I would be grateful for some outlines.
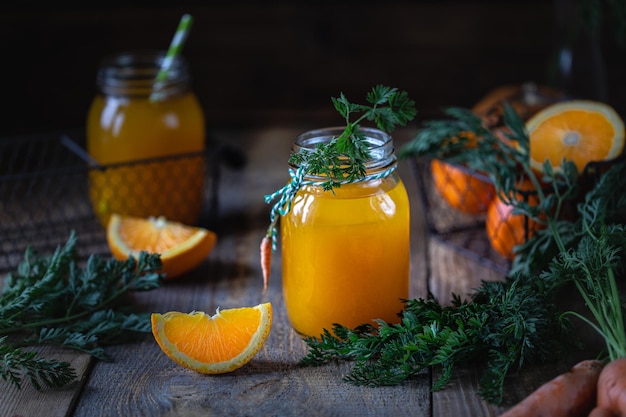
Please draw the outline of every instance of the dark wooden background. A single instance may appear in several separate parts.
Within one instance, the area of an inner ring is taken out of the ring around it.
[[[3,58],[0,66],[1,100],[0,136],[82,127],[95,89],[94,79],[98,62],[105,54],[126,50],[167,48],[182,13],[191,13],[196,21],[183,53],[191,65],[194,88],[205,111],[209,127],[238,127],[276,124],[315,127],[342,122],[332,108],[330,97],[343,92],[356,102],[374,85],[380,83],[406,89],[418,104],[418,121],[437,117],[444,106],[470,106],[489,90],[502,84],[532,81],[544,84],[558,83],[549,70],[557,48],[570,30],[557,23],[567,15],[567,4],[578,0],[532,1],[376,1],[295,2],[205,1],[114,1],[84,3],[79,9],[62,2],[26,1],[0,8],[0,38]],[[576,76],[577,87],[568,90],[578,96],[604,99],[626,115],[626,49],[619,47],[607,22],[602,29],[600,42],[594,51],[603,58],[606,96],[598,98],[589,75]],[[575,63],[585,67],[593,51],[580,45],[582,37],[576,39]]]

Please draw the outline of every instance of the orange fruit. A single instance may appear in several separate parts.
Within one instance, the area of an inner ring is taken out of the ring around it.
[[[215,233],[203,228],[185,225],[178,222],[169,221],[162,217],[156,218],[152,217],[144,218],[112,214],[107,227],[106,236],[109,247],[114,257],[118,259],[126,259],[131,255],[135,256],[141,251],[161,254],[162,268],[168,278],[178,277],[198,266],[208,255],[216,244],[217,238]]]
[[[485,225],[488,239],[493,249],[505,258],[512,261],[515,257],[514,247],[525,242],[538,230],[544,225],[521,214],[513,213],[514,206],[506,203],[496,195],[488,207]],[[525,181],[520,185],[519,189],[523,191],[529,191],[527,196],[529,204],[538,204],[538,197],[530,192],[533,188],[529,181]],[[521,201],[525,196],[521,193],[517,193],[516,198]]]
[[[464,168],[434,159],[431,163],[431,170],[433,181],[435,188],[441,197],[453,208],[467,214],[474,215],[482,214],[486,212],[495,194],[495,187],[489,182],[480,178]]]
[[[526,125],[530,141],[530,165],[537,172],[543,172],[543,163],[548,159],[554,170],[558,169],[564,159],[574,162],[580,174],[588,163],[594,161],[608,161],[617,157],[622,153],[624,146],[624,125],[623,121],[613,108],[606,104],[600,102],[585,100],[571,100],[550,105],[537,113],[527,121]]]
[[[222,310],[218,309],[214,315],[210,316],[203,312],[182,313],[173,311],[162,314],[156,313],[151,314],[152,333],[163,352],[175,362],[185,367],[204,374],[219,374],[234,371],[247,363],[259,352],[270,332],[272,321],[272,307],[270,302],[255,306]]]

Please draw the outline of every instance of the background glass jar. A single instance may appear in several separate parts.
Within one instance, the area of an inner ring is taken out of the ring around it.
[[[403,308],[402,299],[407,299],[409,291],[410,238],[409,234],[409,202],[405,187],[394,169],[397,164],[391,137],[378,129],[361,129],[367,138],[372,158],[366,163],[367,175],[366,180],[344,185],[331,191],[324,191],[320,185],[304,185],[294,197],[290,212],[281,218],[283,289],[287,313],[294,329],[305,336],[319,336],[324,328],[331,329],[335,322],[351,328],[378,318],[391,323],[400,321],[397,315]],[[344,128],[327,128],[304,133],[297,138],[292,148],[292,153],[313,150],[318,143],[326,143],[341,133]],[[323,181],[324,178],[306,177],[305,181]]]
[[[204,184],[205,119],[200,104],[190,88],[190,77],[186,62],[180,57],[175,59],[166,79],[155,86],[155,80],[164,58],[165,52],[130,52],[109,57],[103,60],[97,74],[98,93],[91,104],[87,121],[87,151],[99,166],[90,171],[90,196],[95,212],[104,225],[112,212],[142,217],[159,216],[189,224],[196,222],[201,209]]]

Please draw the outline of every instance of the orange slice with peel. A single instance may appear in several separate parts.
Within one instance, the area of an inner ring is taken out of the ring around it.
[[[526,122],[530,143],[530,164],[535,171],[542,172],[544,163],[547,159],[556,171],[564,159],[574,162],[580,174],[589,162],[609,161],[617,157],[622,153],[624,146],[624,122],[611,106],[600,102],[587,100],[570,100],[551,105],[538,112]]]
[[[151,317],[152,332],[162,351],[172,360],[182,366],[204,374],[219,374],[233,371],[248,363],[259,352],[270,332],[273,314],[270,302],[256,306],[219,310],[212,316],[202,312],[180,313],[182,312],[153,313]]]
[[[217,235],[213,232],[203,228],[185,225],[177,222],[169,221],[162,217],[156,218],[152,217],[144,218],[112,214],[109,220],[106,234],[109,247],[114,257],[118,259],[126,259],[131,255],[135,256],[141,251],[161,254],[162,268],[168,278],[178,277],[195,268],[206,258],[216,244]]]

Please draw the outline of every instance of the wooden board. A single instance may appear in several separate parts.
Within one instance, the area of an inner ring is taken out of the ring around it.
[[[300,130],[291,128],[272,128],[257,130],[227,130],[215,132],[215,138],[244,151],[248,164],[242,169],[225,168],[222,173],[219,195],[219,219],[213,224],[219,240],[213,252],[199,268],[183,279],[168,282],[157,290],[134,295],[133,304],[138,310],[152,312],[201,310],[211,313],[218,308],[229,308],[271,301],[274,307],[274,321],[270,336],[260,353],[246,366],[230,374],[214,376],[201,375],[176,365],[161,352],[151,335],[145,335],[134,343],[109,347],[112,362],[93,361],[88,357],[74,352],[42,350],[42,354],[53,354],[72,362],[80,376],[77,382],[62,389],[36,392],[27,386],[19,392],[0,380],[0,415],[27,417],[43,415],[84,417],[107,416],[239,416],[262,415],[292,416],[301,415],[324,416],[390,416],[411,415],[441,417],[452,415],[495,416],[503,409],[489,405],[478,395],[478,382],[482,368],[458,368],[445,390],[430,393],[433,381],[439,371],[425,372],[399,386],[371,388],[354,386],[342,380],[353,364],[335,362],[319,367],[299,367],[299,361],[307,352],[306,344],[290,326],[282,296],[280,251],[275,253],[269,290],[263,295],[258,247],[268,225],[270,207],[262,199],[288,181],[287,160],[291,143]],[[467,258],[427,234],[416,181],[406,161],[400,161],[399,169],[411,200],[411,298],[426,297],[429,290],[444,303],[451,293],[467,294],[484,279],[501,278],[486,267]],[[551,366],[510,376],[506,407],[517,401],[567,365]],[[411,130],[402,130],[395,135],[398,147],[411,137]]]
[[[86,354],[81,354],[67,350],[46,347],[37,350],[41,357],[67,362],[74,368],[78,376],[76,381],[62,388],[37,390],[30,385],[26,378],[22,382],[22,388],[19,389],[5,381],[0,381],[0,416],[23,417],[39,416],[54,417],[63,417],[71,415],[71,411],[80,394],[88,375],[92,361],[91,357]]]
[[[115,360],[111,363],[97,362],[76,408],[74,416],[124,416],[140,414],[146,416],[235,416],[258,415],[368,416],[429,415],[430,379],[427,373],[401,386],[375,388],[357,387],[342,380],[351,367],[350,363],[334,363],[319,367],[299,367],[298,362],[306,353],[306,346],[302,339],[290,326],[283,304],[280,274],[280,251],[275,253],[270,286],[265,296],[261,296],[262,282],[259,265],[258,245],[267,227],[269,206],[263,203],[262,195],[273,192],[287,181],[287,160],[291,142],[299,131],[291,129],[271,129],[237,138],[228,135],[229,143],[242,143],[248,156],[248,164],[243,171],[224,172],[221,188],[221,198],[218,245],[202,267],[184,280],[169,283],[158,290],[137,297],[138,304],[149,310],[162,312],[171,310],[190,311],[194,309],[213,313],[217,307],[226,308],[271,301],[274,307],[274,320],[271,333],[263,349],[250,364],[230,374],[218,376],[206,376],[181,368],[166,357],[150,337],[137,344],[109,349]],[[411,296],[425,296],[425,276],[423,229],[419,221],[415,221]],[[414,189],[407,167],[401,167],[408,189]],[[414,219],[419,220],[422,214],[415,212]]]
[[[505,275],[500,271],[493,268],[486,264],[482,263],[474,257],[467,256],[457,248],[437,238],[430,238],[428,242],[429,266],[430,264],[429,288],[434,297],[442,304],[449,304],[453,293],[464,299],[469,299],[470,294],[481,285],[481,281],[492,281],[503,280]]]

